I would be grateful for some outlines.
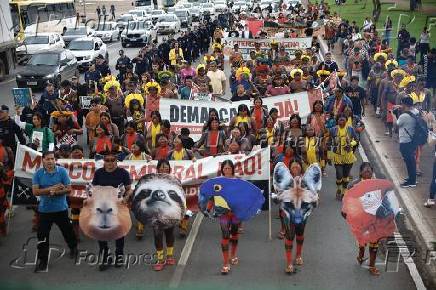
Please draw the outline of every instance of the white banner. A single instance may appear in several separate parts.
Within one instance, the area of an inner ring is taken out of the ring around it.
[[[235,172],[236,176],[252,182],[265,191],[265,193],[269,192],[268,187],[270,164],[270,154],[269,147],[252,152],[248,155],[243,154],[233,155],[225,155],[200,159],[196,161],[170,161],[172,170],[171,173],[177,177],[181,181],[188,199],[192,198],[196,201],[190,201],[190,208],[195,208],[198,189],[199,185],[206,180],[220,175],[220,167],[222,162],[228,159],[235,163]],[[97,161],[90,159],[75,160],[71,159],[58,159],[57,164],[66,168],[75,190],[72,195],[78,197],[82,196],[85,185],[92,181],[95,170],[103,166],[103,160]],[[15,177],[26,179],[31,179],[33,175],[42,165],[42,154],[24,145],[20,145],[17,150],[15,166]],[[130,174],[131,178],[135,184],[143,175],[156,172],[157,161],[120,161],[118,166],[126,169]]]
[[[239,50],[243,56],[244,60],[248,60],[250,51],[253,51],[255,47],[255,43],[261,43],[261,48],[265,53],[271,49],[271,42],[274,40],[278,42],[281,46],[285,47],[285,49],[290,55],[294,55],[295,50],[304,50],[312,46],[312,37],[296,38],[276,38],[272,37],[263,39],[256,39],[234,38],[230,37],[225,39],[225,48],[224,54],[229,55],[231,50],[235,44],[238,44]]]
[[[197,101],[193,102],[188,100],[160,99],[159,110],[163,119],[169,120],[173,131],[180,134],[180,129],[185,127],[189,129],[191,133],[190,137],[196,141],[201,137],[203,125],[207,122],[210,109],[214,108],[218,111],[220,120],[225,123],[228,124],[233,117],[237,115],[237,109],[240,104],[246,104],[250,109],[253,105],[253,101],[223,102],[218,102]],[[268,111],[272,108],[277,108],[278,112],[278,117],[280,121],[288,121],[290,116],[296,112],[303,120],[310,114],[313,102],[318,99],[322,99],[320,90],[313,90],[313,91],[263,98],[263,104]]]

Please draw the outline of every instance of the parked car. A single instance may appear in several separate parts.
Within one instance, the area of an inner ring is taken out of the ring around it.
[[[59,87],[60,83],[63,79],[70,79],[75,74],[77,66],[77,61],[74,55],[69,50],[63,49],[56,49],[56,50],[45,52],[40,52],[32,55],[24,67],[23,72],[16,74],[16,80],[18,88],[19,87],[44,88],[48,82],[54,83],[56,87]]]
[[[244,12],[249,10],[249,8],[246,2],[242,1],[239,1],[235,2],[232,8],[232,12],[241,11],[241,12],[244,11]]]
[[[215,7],[213,3],[203,3],[202,5],[201,3],[201,8],[203,12],[208,12],[210,16],[215,14]]]
[[[98,55],[103,55],[107,61],[109,57],[106,44],[99,38],[95,37],[84,37],[82,38],[76,39],[70,42],[68,48],[71,52],[77,59],[77,63],[79,71],[83,72],[88,69],[90,65],[94,62]]]
[[[136,20],[136,16],[135,16],[131,14],[122,14],[117,20],[117,26],[120,34],[128,24],[130,22]]]
[[[26,35],[25,39],[22,44],[16,48],[16,52],[18,63],[21,64],[28,60],[30,56],[36,53],[51,50],[64,48],[65,44],[61,35],[57,33],[39,33],[36,35]]]
[[[97,27],[95,31],[95,37],[99,37],[100,38],[105,42],[110,41],[108,42],[112,42],[119,39],[119,33],[116,22],[108,22],[104,23],[100,23]]]
[[[73,40],[77,38],[87,37],[89,36],[93,36],[95,32],[94,30],[87,26],[79,26],[81,27],[77,27],[67,28],[63,34],[63,38],[66,45],[67,44]]]
[[[138,44],[149,44],[153,42],[157,37],[157,32],[155,27],[152,22],[150,16],[148,20],[140,21],[136,21],[130,22],[128,27],[124,30],[121,36],[121,41],[122,47],[127,47],[127,45]]]
[[[202,13],[201,9],[197,7],[194,7],[190,9],[190,13],[192,17],[192,20],[193,22],[197,22],[201,21],[202,17]]]
[[[215,12],[218,14],[222,13],[226,13],[228,12],[228,8],[227,4],[225,0],[218,0],[214,2]]]
[[[157,32],[158,34],[169,33],[176,33],[180,31],[181,27],[181,23],[178,17],[174,14],[167,14],[159,17],[158,20],[156,28],[157,28]]]
[[[188,9],[180,8],[182,9],[176,9],[174,14],[178,17],[181,23],[181,27],[188,27],[192,25],[192,18],[190,13]]]
[[[136,9],[134,10],[130,10],[128,13],[134,16],[138,20],[145,20],[145,19],[148,15],[147,11],[143,10]]]
[[[150,14],[152,17],[153,24],[156,24],[158,21],[159,17],[166,14],[164,10],[160,9],[154,9],[156,10],[152,10]]]

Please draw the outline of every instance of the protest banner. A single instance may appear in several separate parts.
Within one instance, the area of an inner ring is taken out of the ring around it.
[[[237,44],[242,55],[245,60],[248,60],[250,51],[254,50],[255,44],[259,42],[261,46],[261,50],[267,53],[271,46],[270,46],[272,41],[276,41],[281,44],[290,55],[294,55],[296,50],[304,50],[312,46],[312,37],[296,38],[277,38],[255,39],[235,38],[229,37],[224,40],[227,50]]]
[[[253,106],[252,101],[224,102],[218,102],[198,101],[194,102],[187,100],[161,99],[159,103],[159,110],[163,119],[168,119],[171,123],[171,128],[175,133],[180,133],[181,128],[188,128],[191,133],[190,137],[197,141],[201,136],[203,126],[208,119],[209,111],[213,108],[217,110],[219,115],[220,121],[228,124],[233,117],[237,115],[237,109],[240,104],[246,104],[249,108]],[[297,113],[304,120],[310,114],[313,102],[321,99],[322,94],[320,90],[309,90],[311,91],[263,98],[263,104],[268,111],[272,108],[277,108],[280,121],[287,121],[292,114]]]
[[[235,164],[235,173],[237,177],[240,177],[253,183],[263,190],[266,197],[269,193],[270,153],[269,148],[264,148],[250,153],[249,155],[242,154],[232,155],[227,155],[203,158],[196,161],[170,161],[172,171],[170,172],[181,181],[184,188],[189,209],[193,210],[197,210],[197,198],[199,186],[206,180],[220,175],[220,167],[222,162],[227,159],[232,160]],[[64,167],[67,171],[73,186],[73,191],[71,196],[84,198],[86,196],[84,192],[86,185],[92,181],[95,171],[103,166],[103,160],[97,161],[90,159],[82,159],[78,160],[68,159],[58,159],[57,164]],[[19,180],[19,184],[31,185],[31,179],[33,175],[42,165],[42,154],[24,145],[20,145],[17,150],[15,166],[15,177]],[[118,166],[126,169],[129,173],[134,185],[143,175],[156,172],[157,161],[124,161],[118,162]],[[28,201],[33,199],[28,190],[24,198],[14,194],[18,194],[22,191],[14,190],[13,204],[18,204],[24,200]]]
[[[32,102],[32,92],[30,88],[14,88],[12,89],[12,93],[14,100],[14,102],[16,106],[23,107],[30,106]]]

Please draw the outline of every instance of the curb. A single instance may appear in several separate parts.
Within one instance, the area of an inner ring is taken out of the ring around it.
[[[434,238],[432,231],[428,223],[423,217],[422,208],[414,202],[410,195],[414,194],[413,190],[400,188],[400,185],[402,178],[397,171],[391,166],[391,162],[386,160],[381,153],[382,151],[379,145],[375,142],[377,139],[372,130],[367,127],[364,131],[363,137],[365,138],[361,144],[365,151],[367,150],[372,153],[377,163],[381,168],[382,172],[386,174],[386,178],[390,180],[394,183],[395,189],[397,196],[402,207],[405,219],[405,226],[406,230],[414,234],[417,242],[418,249],[414,249],[417,255],[413,258],[416,262],[422,272],[421,274],[426,281],[430,284],[428,289],[432,289],[430,285],[436,285],[436,275],[434,275],[436,268],[431,259],[428,263],[426,260],[426,253],[432,249],[431,245]],[[419,245],[423,245],[420,250]]]

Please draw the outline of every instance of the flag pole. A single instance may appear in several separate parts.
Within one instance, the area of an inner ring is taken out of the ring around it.
[[[268,171],[269,172],[268,175],[268,224],[269,230],[268,237],[271,242],[272,238],[272,223],[271,204],[271,166],[269,166]],[[268,145],[268,157],[269,161],[268,164],[271,165],[271,147],[272,146]]]
[[[8,220],[6,230],[6,234],[9,234],[9,232],[11,220],[13,213],[13,202],[15,187],[15,173],[14,175],[11,190],[11,198],[9,203],[8,218],[7,216]],[[18,150],[20,150],[21,144],[18,144],[18,146],[15,155],[15,162],[17,160],[18,153]],[[14,173],[15,171],[15,163],[14,161]]]

